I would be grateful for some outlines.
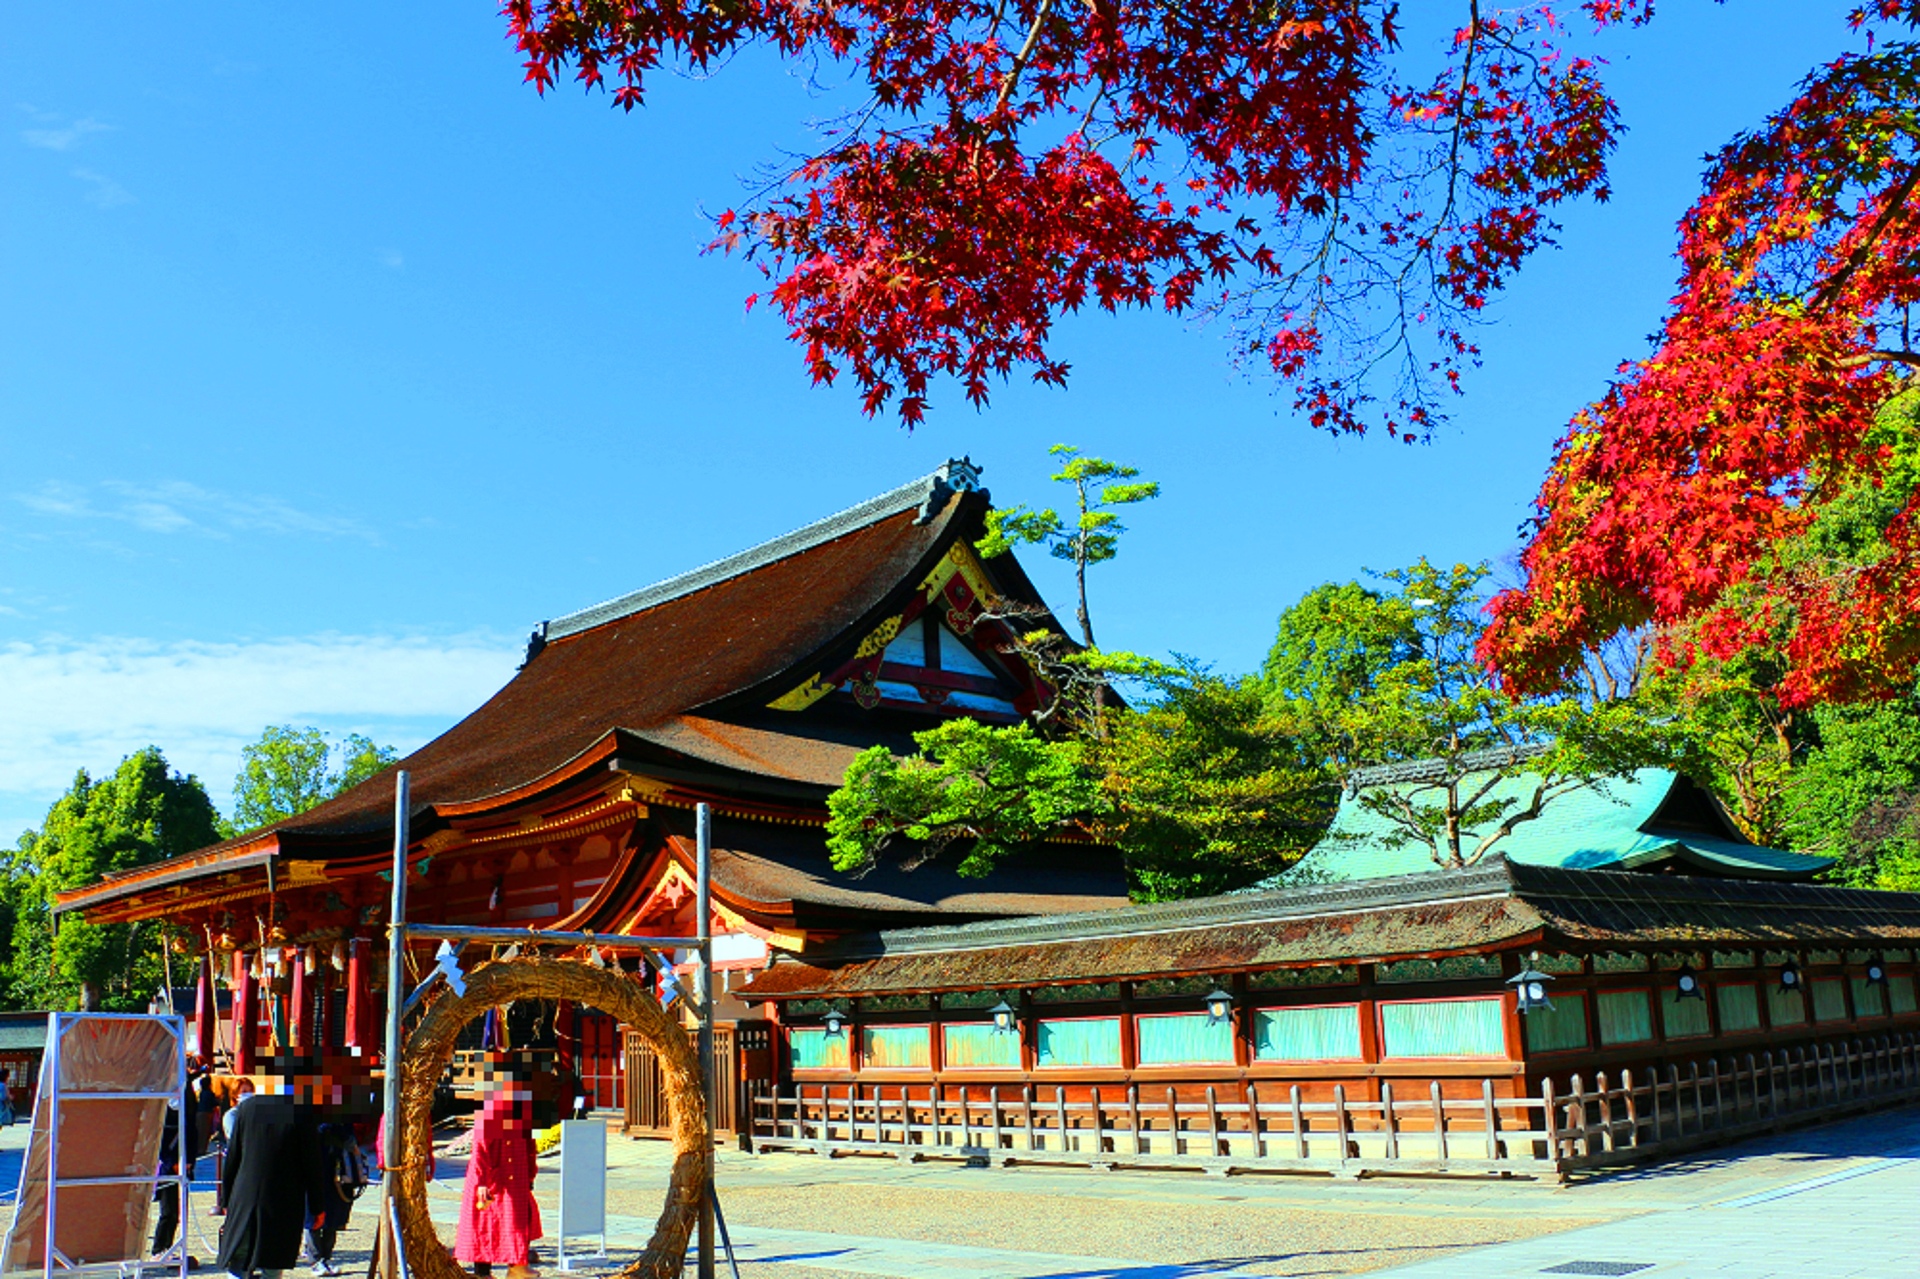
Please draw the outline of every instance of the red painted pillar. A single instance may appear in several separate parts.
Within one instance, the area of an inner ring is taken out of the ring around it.
[[[291,970],[289,1009],[287,1020],[287,1048],[296,1053],[305,1051],[310,1045],[309,1027],[310,1015],[310,988],[306,970],[307,954],[304,948],[297,952],[289,950],[283,951],[283,955],[290,956]]]
[[[252,972],[250,957],[244,952],[235,952],[236,974],[233,1003],[233,1040],[231,1068],[235,1075],[251,1075],[256,1070],[257,999],[258,991]]]
[[[345,1047],[358,1050],[361,1057],[370,1057],[375,1051],[375,1012],[370,983],[368,948],[364,939],[356,938],[349,942],[347,964],[347,983],[345,1017]]]

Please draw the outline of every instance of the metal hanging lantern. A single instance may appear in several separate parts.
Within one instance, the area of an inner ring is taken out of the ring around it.
[[[1885,987],[1888,983],[1885,963],[1882,957],[1876,955],[1869,960],[1866,967],[1865,977],[1867,984]]]
[[[1802,976],[1796,963],[1789,961],[1781,968],[1778,979],[1780,989],[1784,992],[1793,992],[1802,989]]]
[[[1546,984],[1554,978],[1529,966],[1505,983],[1515,989],[1518,1010],[1522,1015],[1542,1010],[1553,1011],[1554,1007],[1548,995]]]
[[[1696,972],[1690,965],[1682,965],[1675,978],[1677,997],[1681,999],[1705,999],[1704,989]]]
[[[1013,1034],[1017,1025],[1017,1011],[1003,999],[990,1010],[994,1034]]]
[[[828,1037],[838,1037],[844,1034],[847,1015],[837,1007],[830,1007],[824,1016],[825,1032]]]
[[[1232,1014],[1233,1000],[1232,994],[1217,988],[1205,997],[1205,1003],[1209,1025],[1216,1025],[1226,1022]]]

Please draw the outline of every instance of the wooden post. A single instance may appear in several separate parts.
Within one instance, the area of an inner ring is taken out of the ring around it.
[[[1290,1119],[1295,1140],[1295,1156],[1303,1161],[1309,1158],[1310,1150],[1307,1132],[1305,1125],[1301,1088],[1297,1085],[1291,1085],[1289,1092]]]
[[[1346,1164],[1351,1157],[1353,1148],[1350,1139],[1350,1117],[1348,1111],[1344,1084],[1335,1084],[1335,1126],[1339,1163]]]
[[[1562,1159],[1557,1120],[1557,1103],[1550,1077],[1542,1079],[1542,1097],[1548,1159],[1558,1169]],[[1491,1080],[1487,1081],[1486,1104],[1491,1111]],[[1497,1157],[1492,1153],[1493,1140],[1489,1137],[1489,1159]]]
[[[1209,1157],[1216,1157],[1229,1152],[1222,1151],[1217,1105],[1216,1087],[1210,1084],[1206,1087],[1206,1100],[1209,1130]]]
[[[1170,1137],[1169,1153],[1177,1157],[1182,1151],[1182,1142],[1175,1089],[1170,1085],[1166,1092],[1166,1107],[1168,1112]]]
[[[1482,1097],[1487,1159],[1496,1162],[1500,1157],[1498,1114],[1493,1095],[1492,1079],[1483,1079]],[[1551,1106],[1552,1093],[1550,1080],[1543,1080],[1544,1095],[1549,1099],[1549,1107],[1547,1125],[1550,1131],[1554,1127]],[[1558,1151],[1550,1146],[1549,1157],[1557,1161]]]
[[[1724,1100],[1721,1073],[1717,1057],[1709,1062],[1709,1071],[1714,1102],[1714,1125],[1716,1129],[1725,1127]]]
[[[961,1143],[962,1149],[973,1146],[969,1108],[969,1088],[963,1084],[960,1089]]]
[[[1581,1153],[1586,1156],[1594,1154],[1592,1136],[1588,1123],[1587,1095],[1584,1088],[1582,1075],[1575,1073],[1570,1080],[1570,1099],[1568,1105],[1568,1123],[1572,1140],[1578,1142]]]
[[[1602,1147],[1605,1152],[1611,1153],[1613,1149],[1613,1112],[1612,1099],[1608,1085],[1608,1077],[1606,1071],[1599,1071],[1596,1077],[1596,1086],[1598,1097],[1598,1114],[1601,1126],[1601,1137]],[[1591,1154],[1592,1142],[1590,1138],[1588,1145]]]
[[[1094,1151],[1096,1158],[1106,1152],[1104,1121],[1098,1085],[1090,1089],[1091,1112],[1093,1121]]]
[[[1381,1085],[1382,1109],[1385,1149],[1385,1158],[1396,1161],[1399,1157],[1398,1135],[1394,1107],[1392,1086],[1390,1081],[1383,1081]]]
[[[1692,1097],[1696,1133],[1703,1133],[1707,1131],[1702,1087],[1697,1061],[1689,1063],[1689,1080]]]
[[[1623,1069],[1622,1075],[1624,1095],[1629,1129],[1628,1142],[1629,1146],[1636,1148],[1643,1144],[1640,1139],[1640,1124],[1637,1094],[1631,1067]]]
[[[1657,1068],[1648,1071],[1649,1083],[1648,1087],[1651,1117],[1652,1144],[1658,1145],[1664,1140],[1661,1106],[1661,1085]]]
[[[1253,1147],[1253,1158],[1264,1159],[1267,1154],[1263,1123],[1260,1113],[1256,1082],[1248,1081],[1246,1088],[1249,1126]]]
[[[1024,1117],[1027,1141],[1027,1150],[1032,1151],[1038,1149],[1036,1145],[1033,1112],[1033,1088],[1031,1084],[1023,1085],[1023,1095]]]
[[[1059,1151],[1064,1155],[1068,1149],[1068,1138],[1067,1134],[1068,1118],[1063,1087],[1056,1084],[1056,1105]]]
[[[1437,1159],[1443,1165],[1448,1162],[1448,1149],[1445,1114],[1442,1087],[1439,1080],[1435,1079],[1430,1082],[1430,1098]]]
[[[991,1085],[990,1090],[991,1128],[992,1148],[996,1153],[1002,1148],[1001,1129],[1001,1111],[998,1093],[998,1085]]]
[[[1132,1135],[1132,1152],[1136,1155],[1143,1153],[1140,1114],[1137,1085],[1130,1084],[1128,1088],[1128,1102],[1129,1124]]]

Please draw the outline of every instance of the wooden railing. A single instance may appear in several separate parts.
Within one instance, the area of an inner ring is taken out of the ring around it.
[[[1207,1086],[1202,1099],[1093,1088],[1015,1086],[858,1084],[809,1086],[752,1097],[754,1150],[801,1149],[827,1154],[884,1153],[908,1160],[944,1157],[991,1163],[1197,1167],[1213,1173],[1302,1170],[1342,1175],[1506,1172],[1558,1178],[1571,1170],[1632,1161],[1829,1115],[1920,1097],[1920,1045],[1907,1034],[1690,1063],[1656,1078],[1626,1070],[1618,1079],[1544,1081],[1539,1096],[1497,1097],[1492,1079],[1481,1080],[1479,1097],[1444,1096],[1439,1080],[1414,1089],[1382,1082],[1379,1099],[1353,1098],[1338,1084],[1330,1101],[1305,1101],[1299,1086],[1247,1083],[1243,1100]]]

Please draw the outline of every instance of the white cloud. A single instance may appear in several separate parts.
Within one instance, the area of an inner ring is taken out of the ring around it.
[[[403,268],[405,263],[404,255],[396,249],[389,248],[380,252],[378,256],[379,263],[387,268],[397,270]]]
[[[116,181],[86,168],[76,168],[71,171],[72,176],[90,185],[92,189],[88,193],[86,198],[98,207],[105,209],[117,207],[134,202],[134,197]]]
[[[29,111],[36,119],[50,127],[22,130],[19,135],[26,145],[41,149],[63,152],[70,150],[90,135],[110,131],[113,127],[90,118],[79,119],[63,124],[56,123],[61,117]]]
[[[372,529],[353,518],[308,512],[270,495],[239,495],[216,492],[184,481],[164,481],[142,484],[106,480],[90,488],[51,480],[34,490],[13,494],[14,500],[39,514],[63,519],[116,521],[153,533],[191,533],[223,539],[235,532],[356,538],[378,545],[379,539]]]
[[[0,839],[9,842],[21,830],[35,825],[81,767],[99,776],[135,750],[157,744],[176,769],[198,775],[225,811],[242,748],[270,724],[312,725],[337,734],[358,731],[404,752],[415,748],[479,705],[509,678],[523,652],[517,643],[479,633],[440,638],[328,635],[230,643],[162,643],[133,639],[0,644]]]

